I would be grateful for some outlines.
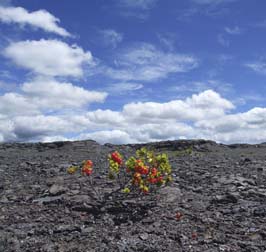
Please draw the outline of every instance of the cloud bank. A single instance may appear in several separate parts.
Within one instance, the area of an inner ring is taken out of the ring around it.
[[[153,102],[142,102],[125,104],[121,111],[99,109],[90,111],[84,109],[85,104],[104,101],[106,94],[100,93],[92,95],[89,91],[74,86],[68,83],[59,84],[51,81],[45,89],[38,80],[32,83],[26,83],[22,85],[23,94],[9,93],[0,97],[0,136],[3,141],[33,141],[72,140],[93,139],[101,143],[134,143],[154,141],[193,138],[204,138],[226,143],[239,142],[261,142],[266,141],[265,129],[266,125],[266,108],[255,108],[242,113],[233,113],[235,106],[228,100],[222,97],[216,92],[212,90],[207,90],[183,99],[173,100],[165,103]],[[60,102],[55,102],[62,93],[64,97]],[[46,113],[51,110],[57,112],[53,114]],[[79,113],[75,113],[75,109],[79,109]],[[76,92],[75,96],[70,95]],[[65,108],[72,108],[66,111]]]

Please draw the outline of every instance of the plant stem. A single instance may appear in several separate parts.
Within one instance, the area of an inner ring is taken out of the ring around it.
[[[102,197],[98,190],[96,190],[96,189],[93,185],[92,176],[89,176],[89,184],[91,188],[95,193],[98,199],[98,200],[102,201]]]

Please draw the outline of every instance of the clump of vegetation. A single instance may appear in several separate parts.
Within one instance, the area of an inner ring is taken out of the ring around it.
[[[134,194],[139,193],[137,194],[145,195],[150,193],[154,193],[160,188],[167,185],[172,179],[171,173],[172,171],[169,162],[167,154],[162,153],[156,155],[153,151],[149,151],[145,148],[140,148],[142,149],[136,151],[136,155],[124,160],[121,154],[117,151],[114,152],[108,155],[109,167],[109,173],[108,178],[115,181],[119,187],[119,191],[127,195]],[[72,166],[67,169],[69,174],[73,174],[80,170],[81,174],[85,176],[89,177],[88,183],[95,192],[95,189],[92,182],[93,178],[93,164],[91,160],[85,160],[81,165],[77,166]],[[98,196],[99,194],[98,190],[97,192]]]

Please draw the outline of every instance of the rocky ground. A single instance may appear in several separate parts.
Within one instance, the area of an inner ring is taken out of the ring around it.
[[[95,165],[95,189],[107,193],[115,187],[106,179],[107,171],[107,154],[114,150],[118,150],[125,155],[130,155],[143,145],[100,145],[93,141],[26,144],[0,144],[0,251],[6,252],[13,251],[86,252],[110,251],[124,252],[139,251],[144,252],[167,251],[224,251],[244,251],[249,252],[266,251],[266,144],[254,145],[219,145],[214,142],[201,140],[195,141],[171,141],[147,144],[148,148],[153,149],[157,152],[168,152],[173,170],[174,181],[171,186],[163,188],[156,196],[139,197],[124,199],[119,194],[110,196],[105,204],[99,205],[94,197],[94,193],[88,185],[85,177],[68,175],[65,170],[72,164],[78,164],[85,159],[91,159]],[[192,148],[192,153],[186,152],[189,148]],[[180,213],[181,217],[177,218],[176,213]]]

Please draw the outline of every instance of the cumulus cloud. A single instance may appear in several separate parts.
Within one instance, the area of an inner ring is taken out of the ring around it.
[[[198,65],[198,61],[195,57],[188,55],[173,53],[169,53],[159,50],[154,46],[150,44],[144,43],[128,49],[122,52],[118,57],[116,61],[116,66],[112,68],[105,69],[105,74],[112,78],[125,81],[149,81],[156,80],[167,77],[170,74],[176,73],[187,72],[197,67]]]
[[[86,115],[85,116],[92,122],[99,124],[107,124],[108,126],[113,125],[117,125],[115,126],[122,125],[124,122],[124,118],[121,114],[120,112],[109,110],[102,110],[98,109],[98,110],[91,112],[86,113]]]
[[[15,93],[7,93],[1,96],[0,97],[0,115],[2,118],[6,118],[12,116],[23,114],[28,115],[26,114],[33,115],[40,113],[38,107],[34,104],[29,103],[28,99],[22,95]]]
[[[30,70],[35,73],[47,76],[67,76],[80,77],[83,75],[83,71],[82,66],[85,64],[93,64],[93,60],[92,56],[90,52],[86,52],[81,48],[75,45],[70,46],[62,41],[54,40],[48,40],[42,39],[38,41],[31,40],[16,42],[11,43],[4,51],[4,55],[8,58],[12,60],[17,66]]]
[[[119,130],[111,130],[109,131],[97,131],[92,133],[82,134],[79,137],[80,140],[88,139],[92,139],[102,144],[106,143],[121,144],[133,142],[138,142],[133,138],[131,138],[127,132]]]
[[[77,120],[75,110],[84,113],[84,108],[92,103],[104,101],[108,93],[102,92],[90,91],[78,86],[76,86],[71,83],[61,82],[51,79],[38,78],[29,82],[23,83],[20,90],[18,90],[19,93],[10,92],[0,96],[0,124],[5,126],[8,122],[8,126],[0,127],[0,134],[3,141],[27,141],[36,140],[41,141],[45,137],[52,137],[58,133],[62,134],[77,130],[77,131],[81,131],[89,126],[87,124],[84,129],[85,123],[89,123],[89,117],[84,116],[84,125],[81,120]],[[58,116],[48,116],[51,112]],[[68,117],[72,117],[71,121]]]
[[[266,126],[266,108],[260,108],[256,107],[246,112],[227,115],[225,115],[215,120],[203,120],[196,123],[196,126],[201,129],[205,136],[210,136],[212,133],[212,139],[218,141],[227,143],[238,142],[249,142],[247,143],[265,142],[266,138],[265,130],[263,130]]]
[[[13,130],[17,138],[21,140],[32,139],[36,137],[38,138],[47,135],[55,133],[60,131],[61,132],[66,132],[67,126],[66,122],[59,118],[60,117],[39,115],[34,117],[30,116],[19,116],[15,118],[14,119],[14,128]]]
[[[130,132],[130,135],[134,136],[136,140],[135,141],[140,143],[144,142],[148,142],[164,140],[171,140],[189,138],[193,138],[195,132],[194,131],[193,127],[187,124],[174,121],[169,121],[165,120],[158,123],[150,123],[140,124],[139,126],[132,128],[128,129],[128,132]]]
[[[226,110],[229,110],[234,108],[233,104],[227,100],[222,98],[219,94],[211,90],[207,90],[197,95],[192,95],[192,97],[185,100],[175,100],[165,103],[158,103],[152,102],[140,103],[142,102],[128,104],[124,106],[123,113],[130,121],[139,121],[143,122],[158,121],[166,120],[183,121],[195,121],[199,120],[203,118],[209,118],[218,117],[224,114]]]
[[[6,120],[6,118],[1,119],[1,113],[0,115],[0,142],[8,141],[12,139],[16,139],[15,135],[13,131],[14,130],[13,123],[11,120]]]
[[[30,12],[29,12],[25,9],[21,7],[8,7],[0,6],[0,21],[6,23],[17,23],[21,25],[29,25],[33,27],[42,29],[47,32],[51,32],[65,37],[70,35],[70,33],[68,32],[63,28],[59,26],[60,20],[47,11],[45,10],[41,10]]]
[[[112,48],[116,48],[118,44],[122,42],[123,38],[123,35],[120,33],[112,29],[105,29],[100,31],[100,35],[102,36],[102,40],[105,46],[111,46]]]
[[[254,108],[248,111],[240,113],[233,113],[235,107],[231,102],[212,90],[208,90],[195,94],[184,99],[174,100],[164,103],[146,102],[125,104],[121,111],[97,109],[92,111],[80,110],[78,114],[61,112],[50,115],[33,111],[27,115],[13,114],[6,118],[2,117],[4,111],[0,111],[0,138],[4,141],[10,140],[23,141],[50,141],[58,139],[69,140],[93,139],[101,143],[109,142],[118,144],[127,143],[136,143],[153,141],[168,140],[191,138],[204,138],[226,143],[239,142],[248,142],[253,143],[266,141],[266,135],[265,131],[266,123],[266,108]],[[24,92],[27,93],[26,83],[24,87]],[[28,95],[34,95],[34,91]]]
[[[60,82],[53,80],[39,78],[30,82],[24,83],[21,88],[30,103],[40,108],[47,109],[57,109],[74,108],[78,108],[94,102],[103,102],[108,94],[103,92],[90,91],[78,86],[74,86],[72,83]]]
[[[260,127],[260,125],[265,125],[266,123],[266,108],[262,108],[256,107],[252,109],[245,113],[242,113],[242,116],[245,121],[249,124],[254,126],[255,127]]]
[[[202,113],[207,110],[207,104],[210,103],[213,107],[222,109],[229,109],[233,106],[217,94],[210,91],[189,97],[184,101],[179,100],[170,102],[165,104],[155,103],[126,104],[121,112],[108,110],[99,110],[87,112],[82,112],[84,114],[67,116],[63,114],[54,116],[46,116],[42,114],[32,114],[22,116],[15,114],[11,120],[13,124],[12,132],[18,140],[48,139],[54,135],[70,132],[82,132],[88,130],[92,133],[81,133],[79,138],[89,137],[101,142],[108,141],[119,143],[126,142],[141,142],[162,139],[173,139],[179,136],[190,136],[193,131],[191,127],[182,122],[182,120],[196,120],[198,117],[193,117],[193,113],[198,113],[199,110],[195,111],[195,107],[202,107]],[[48,83],[47,87],[40,82],[36,81],[35,83],[26,83],[22,85],[22,89],[32,100],[26,98],[21,96],[25,101],[25,105],[20,109],[24,109],[28,106],[34,104],[36,109],[46,108],[71,105],[75,107],[75,104],[66,104],[63,99],[59,105],[54,105],[54,99],[58,99],[61,92],[57,83]],[[73,92],[73,87],[68,85],[66,86],[65,95],[71,100],[68,91]],[[61,88],[65,88],[64,83]]]

